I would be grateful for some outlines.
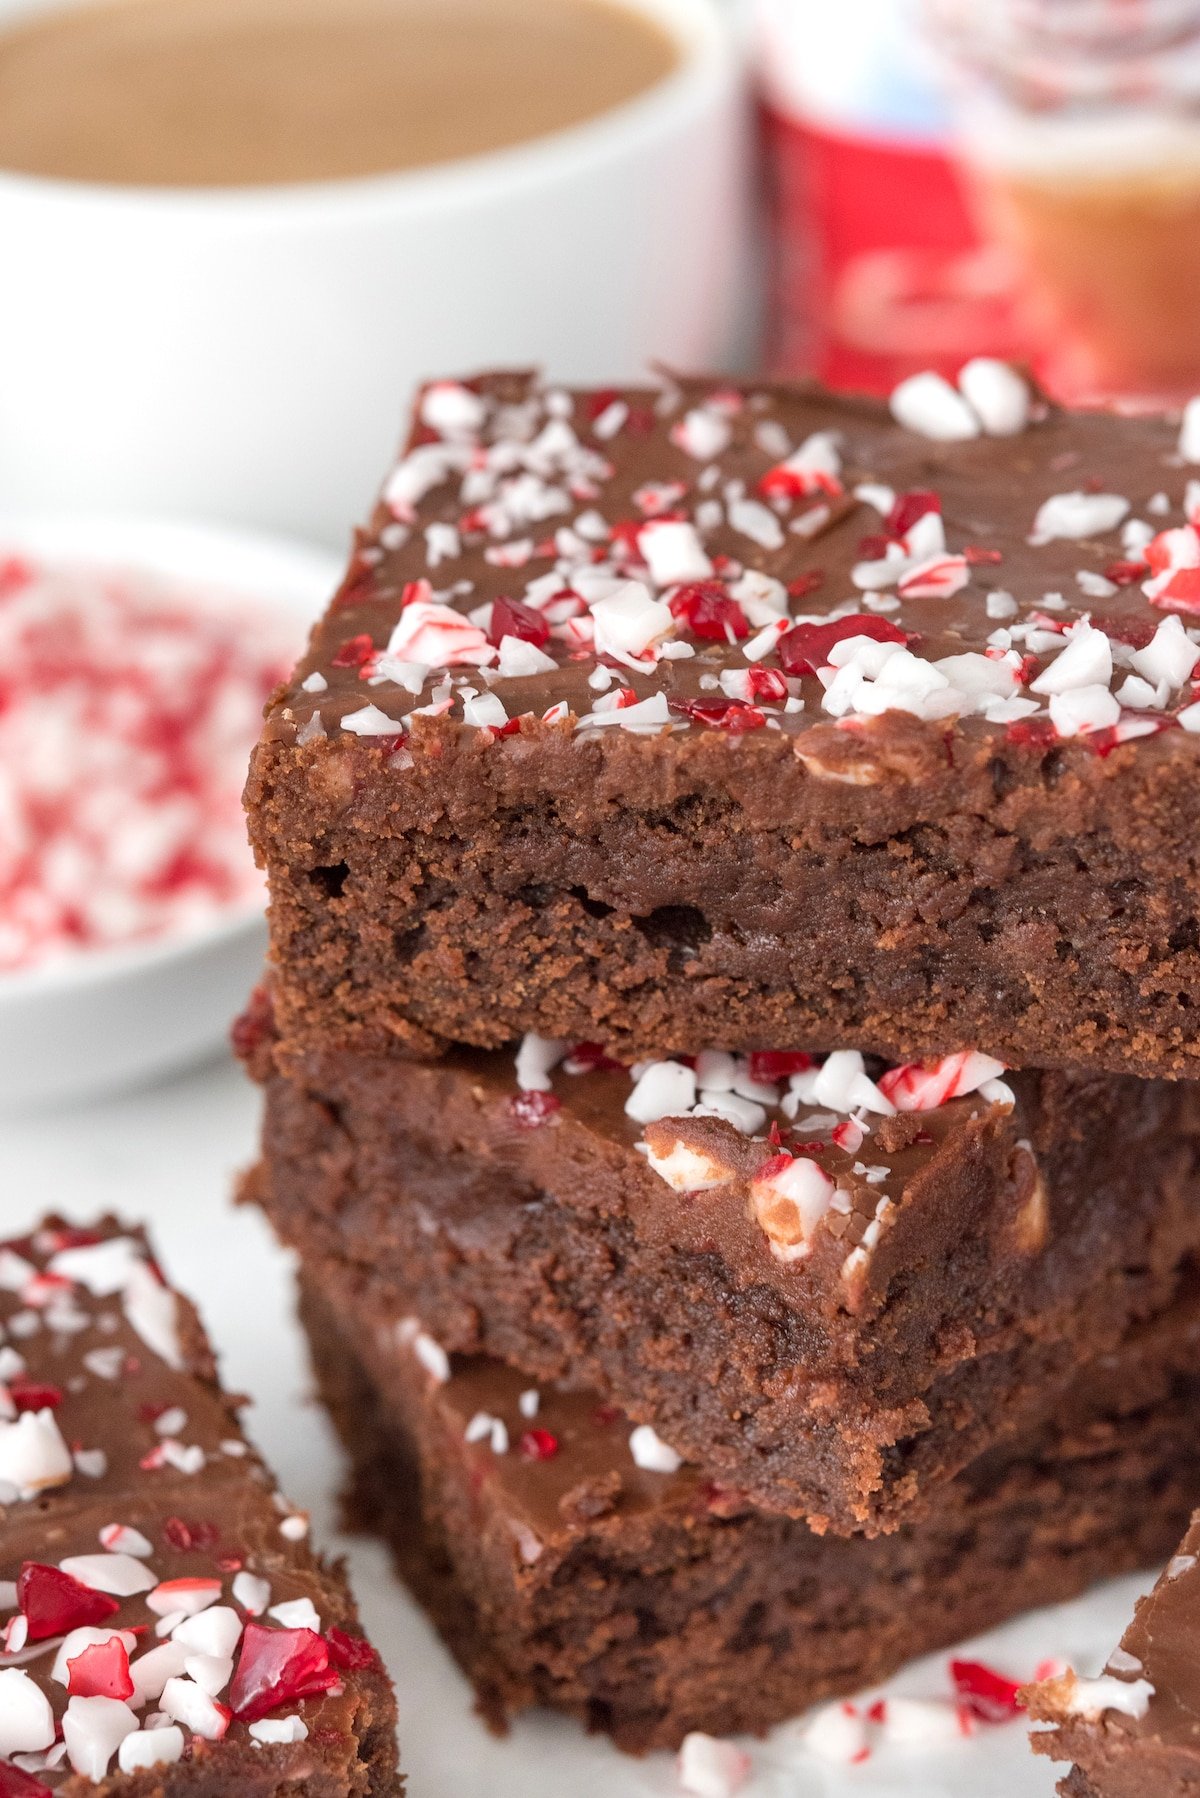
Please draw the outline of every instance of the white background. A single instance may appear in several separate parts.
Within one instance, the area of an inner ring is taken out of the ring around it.
[[[220,1353],[227,1384],[254,1397],[248,1424],[295,1501],[311,1510],[322,1543],[345,1547],[366,1623],[397,1683],[403,1760],[414,1798],[622,1798],[676,1792],[670,1757],[634,1762],[564,1720],[540,1716],[520,1722],[506,1742],[492,1739],[473,1717],[467,1686],[391,1574],[385,1553],[371,1543],[338,1543],[333,1527],[341,1461],[323,1417],[310,1398],[302,1341],[292,1319],[290,1269],[257,1213],[234,1210],[229,1201],[234,1172],[252,1158],[259,1100],[237,1069],[222,1064],[144,1094],[61,1113],[0,1121],[4,1153],[0,1216],[5,1232],[22,1230],[51,1208],[82,1220],[108,1207],[151,1226],[171,1277],[197,1299]],[[798,1745],[786,1727],[754,1750],[755,1774],[744,1798],[963,1798],[1048,1798],[1054,1782],[1050,1765],[1032,1760],[1018,1724],[991,1729],[939,1751],[883,1746],[860,1768],[829,1768]],[[1144,1580],[1116,1582],[1088,1599],[1019,1621],[977,1643],[979,1655],[1017,1676],[1026,1678],[1041,1659],[1059,1655],[1095,1672],[1118,1638]],[[910,1669],[893,1687],[925,1698],[947,1694],[946,1656],[939,1655]]]

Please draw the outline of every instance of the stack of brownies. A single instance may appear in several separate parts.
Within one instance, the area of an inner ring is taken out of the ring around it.
[[[237,1035],[267,1098],[262,1159],[246,1186],[301,1258],[303,1307],[323,1391],[354,1461],[358,1518],[383,1531],[496,1721],[531,1703],[567,1709],[633,1749],[764,1726],[886,1675],[907,1658],[1171,1552],[1200,1493],[1200,1276],[1200,884],[1200,710],[1191,679],[1200,658],[1200,424],[1052,410],[1005,366],[977,361],[953,384],[922,375],[877,407],[806,389],[669,381],[656,390],[567,393],[521,372],[426,388],[407,447],[293,681],[272,702],[247,788],[252,836],[271,883],[271,971]]]

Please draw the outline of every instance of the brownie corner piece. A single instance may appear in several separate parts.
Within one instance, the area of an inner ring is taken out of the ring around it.
[[[1035,1751],[1072,1766],[1058,1789],[1070,1798],[1136,1798],[1189,1798],[1200,1786],[1200,1668],[1195,1651],[1200,1628],[1200,1516],[1198,1512],[1152,1591],[1138,1602],[1133,1619],[1098,1678],[1081,1678],[1070,1668],[1023,1690],[1022,1700],[1035,1726],[1031,1738]]]
[[[806,387],[688,381],[653,391],[567,392],[520,374],[462,384],[452,417],[430,388],[419,400],[411,438],[307,654],[269,710],[247,788],[251,833],[270,882],[279,1015],[286,1040],[435,1054],[454,1041],[492,1049],[527,1032],[602,1041],[630,1061],[714,1044],[730,1049],[863,1047],[895,1058],[979,1047],[1011,1064],[1186,1076],[1199,1068],[1200,951],[1191,857],[1200,819],[1193,671],[1200,652],[1192,564],[1200,554],[1174,422],[1065,412],[1027,398],[1019,433],[937,442],[880,406]]]
[[[146,1236],[109,1218],[85,1229],[51,1218],[25,1236],[0,1244],[0,1793],[5,1798],[45,1798],[52,1793],[208,1798],[233,1791],[263,1798],[303,1791],[312,1798],[395,1798],[398,1791],[395,1696],[378,1656],[363,1635],[344,1576],[309,1548],[307,1519],[286,1501],[239,1428],[237,1404],[219,1386],[211,1350],[195,1309],[166,1283]]]

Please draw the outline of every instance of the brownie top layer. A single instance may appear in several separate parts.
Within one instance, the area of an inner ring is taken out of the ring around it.
[[[1198,1512],[1185,1538],[1152,1592],[1138,1603],[1133,1620],[1099,1678],[1085,1679],[1070,1671],[1026,1690],[1023,1699],[1035,1720],[1059,1725],[1072,1752],[1089,1730],[1106,1739],[1106,1747],[1185,1750],[1195,1757],[1195,1769],[1200,1769],[1200,1516]]]
[[[536,1384],[494,1358],[449,1356],[410,1319],[380,1334],[372,1358],[375,1372],[386,1381],[388,1363],[394,1365],[400,1390],[416,1395],[447,1440],[461,1444],[465,1479],[503,1513],[519,1559],[533,1565],[548,1546],[560,1549],[582,1531],[620,1529],[623,1520],[658,1515],[683,1519],[735,1517],[753,1509],[733,1484],[714,1480],[688,1463],[647,1424],[635,1427],[619,1408],[586,1392]],[[1066,1390],[1057,1389],[1045,1419],[1030,1416],[1030,1427],[1014,1445],[991,1450],[946,1489],[940,1504],[952,1511],[974,1492],[993,1493],[1007,1465],[1043,1453],[1095,1455],[1097,1421],[1135,1411],[1140,1392],[1160,1391],[1163,1379],[1191,1365],[1200,1331],[1200,1291],[1193,1283],[1161,1318],[1137,1328],[1118,1349],[1085,1368]]]
[[[812,771],[868,783],[882,739],[942,741],[951,725],[1039,746],[1081,736],[1102,752],[1136,739],[1150,754],[1183,753],[1200,721],[1190,682],[1200,643],[1200,486],[1188,477],[1196,423],[1063,412],[1044,403],[1002,364],[971,364],[958,390],[930,375],[903,385],[889,408],[803,386],[737,389],[689,380],[651,390],[568,393],[521,373],[429,385],[420,398],[412,436],[307,654],[268,712],[267,736],[302,743],[341,732],[379,741],[390,753],[453,729],[523,736],[536,730],[736,733],[763,745],[782,732]]]
[[[818,1057],[770,1051],[740,1057],[717,1051],[623,1068],[593,1044],[568,1045],[529,1035],[511,1064],[505,1056],[459,1053],[451,1063],[465,1068],[480,1102],[496,1122],[529,1130],[555,1124],[564,1115],[605,1143],[639,1154],[654,1175],[645,1206],[631,1186],[629,1202],[647,1232],[678,1248],[718,1249],[729,1264],[744,1263],[750,1277],[788,1284],[788,1271],[807,1261],[812,1279],[831,1284],[840,1306],[857,1311],[870,1293],[886,1290],[892,1257],[882,1253],[882,1269],[871,1264],[909,1202],[918,1209],[939,1190],[956,1191],[958,1177],[976,1177],[980,1154],[995,1157],[1001,1181],[1011,1178],[1023,1195],[1016,1209],[1026,1252],[1038,1248],[1045,1225],[1045,1200],[1033,1154],[995,1128],[1020,1108],[1001,1064],[980,1054],[956,1054],[935,1063],[890,1067],[849,1050]],[[685,1198],[668,1204],[658,1180]]]
[[[347,1790],[345,1770],[359,1758],[360,1722],[387,1688],[373,1652],[362,1639],[346,1587],[307,1548],[307,1519],[286,1501],[239,1430],[237,1402],[222,1393],[198,1314],[163,1280],[145,1236],[110,1219],[83,1230],[51,1218],[30,1236],[0,1244],[0,1792],[7,1798],[37,1798],[64,1785],[74,1794],[123,1775],[151,1777],[156,1790],[271,1794],[279,1789]]]

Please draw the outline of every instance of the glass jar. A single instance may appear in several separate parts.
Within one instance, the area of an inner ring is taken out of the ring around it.
[[[1200,390],[1200,0],[924,0],[929,33],[949,73],[961,148],[987,229],[1008,247],[1018,266],[1030,337],[1040,348],[1041,371],[1049,386],[1070,398],[1170,404]]]

